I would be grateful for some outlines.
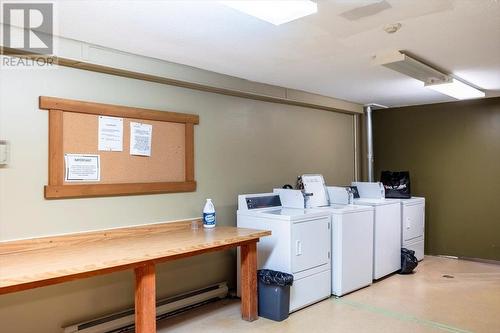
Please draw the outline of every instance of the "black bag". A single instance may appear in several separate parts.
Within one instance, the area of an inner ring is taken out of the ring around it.
[[[407,248],[402,248],[401,251],[401,270],[397,273],[402,274],[408,274],[412,273],[414,269],[418,266],[418,260],[415,255],[415,251],[406,249]]]
[[[411,198],[410,176],[408,171],[401,171],[397,172],[389,171],[382,171],[381,176],[381,181],[383,184],[385,191],[385,197],[387,198],[406,199]]]

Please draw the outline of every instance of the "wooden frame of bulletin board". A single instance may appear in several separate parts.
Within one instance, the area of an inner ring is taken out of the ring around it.
[[[196,184],[194,173],[194,125],[199,124],[199,115],[196,115],[144,109],[40,96],[39,107],[49,112],[49,170],[48,181],[44,193],[46,199],[78,198],[85,197],[114,196],[196,191]],[[92,183],[72,182],[65,182],[65,154],[99,154],[101,181]],[[118,117],[123,119],[123,151],[98,151],[98,116]],[[134,156],[129,154],[129,122],[138,122],[152,125],[152,133],[151,156]]]

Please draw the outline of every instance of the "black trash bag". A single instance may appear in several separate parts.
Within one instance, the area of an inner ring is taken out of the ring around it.
[[[267,285],[274,285],[283,287],[286,286],[291,286],[293,283],[293,275],[277,271],[265,269],[262,269],[257,272],[259,280],[263,283]]]
[[[397,273],[402,274],[411,274],[418,264],[418,260],[415,255],[415,251],[404,248],[402,248],[401,251],[401,270]]]
[[[410,176],[409,171],[381,171],[381,181],[383,184],[385,191],[385,197],[387,198],[406,199],[411,198],[411,189]]]

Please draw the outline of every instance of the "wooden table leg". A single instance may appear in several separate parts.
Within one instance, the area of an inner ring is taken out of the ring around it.
[[[242,319],[249,321],[253,321],[258,318],[257,311],[258,302],[257,289],[257,263],[256,242],[252,242],[241,246],[241,309]]]
[[[147,265],[139,267],[135,269],[135,333],[156,333],[156,297],[155,274],[155,264],[147,264]]]

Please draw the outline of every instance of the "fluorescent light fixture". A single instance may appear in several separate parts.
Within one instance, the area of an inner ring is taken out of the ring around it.
[[[451,79],[451,82],[446,83],[427,85],[425,86],[438,92],[460,100],[485,97],[485,92],[482,91],[464,83],[456,79]]]
[[[468,99],[485,97],[485,93],[478,89],[432,67],[399,51],[379,55],[374,58],[374,64],[381,65],[408,76],[424,82],[425,86],[433,90],[457,99]]]
[[[374,64],[381,65],[388,68],[411,77],[424,82],[425,83],[443,83],[448,82],[449,76],[435,69],[430,66],[415,59],[399,51],[376,55],[374,59]]]
[[[286,23],[317,12],[317,5],[315,2],[308,0],[246,0],[236,0],[232,1],[218,1],[225,5],[249,15],[253,16],[276,25]]]

